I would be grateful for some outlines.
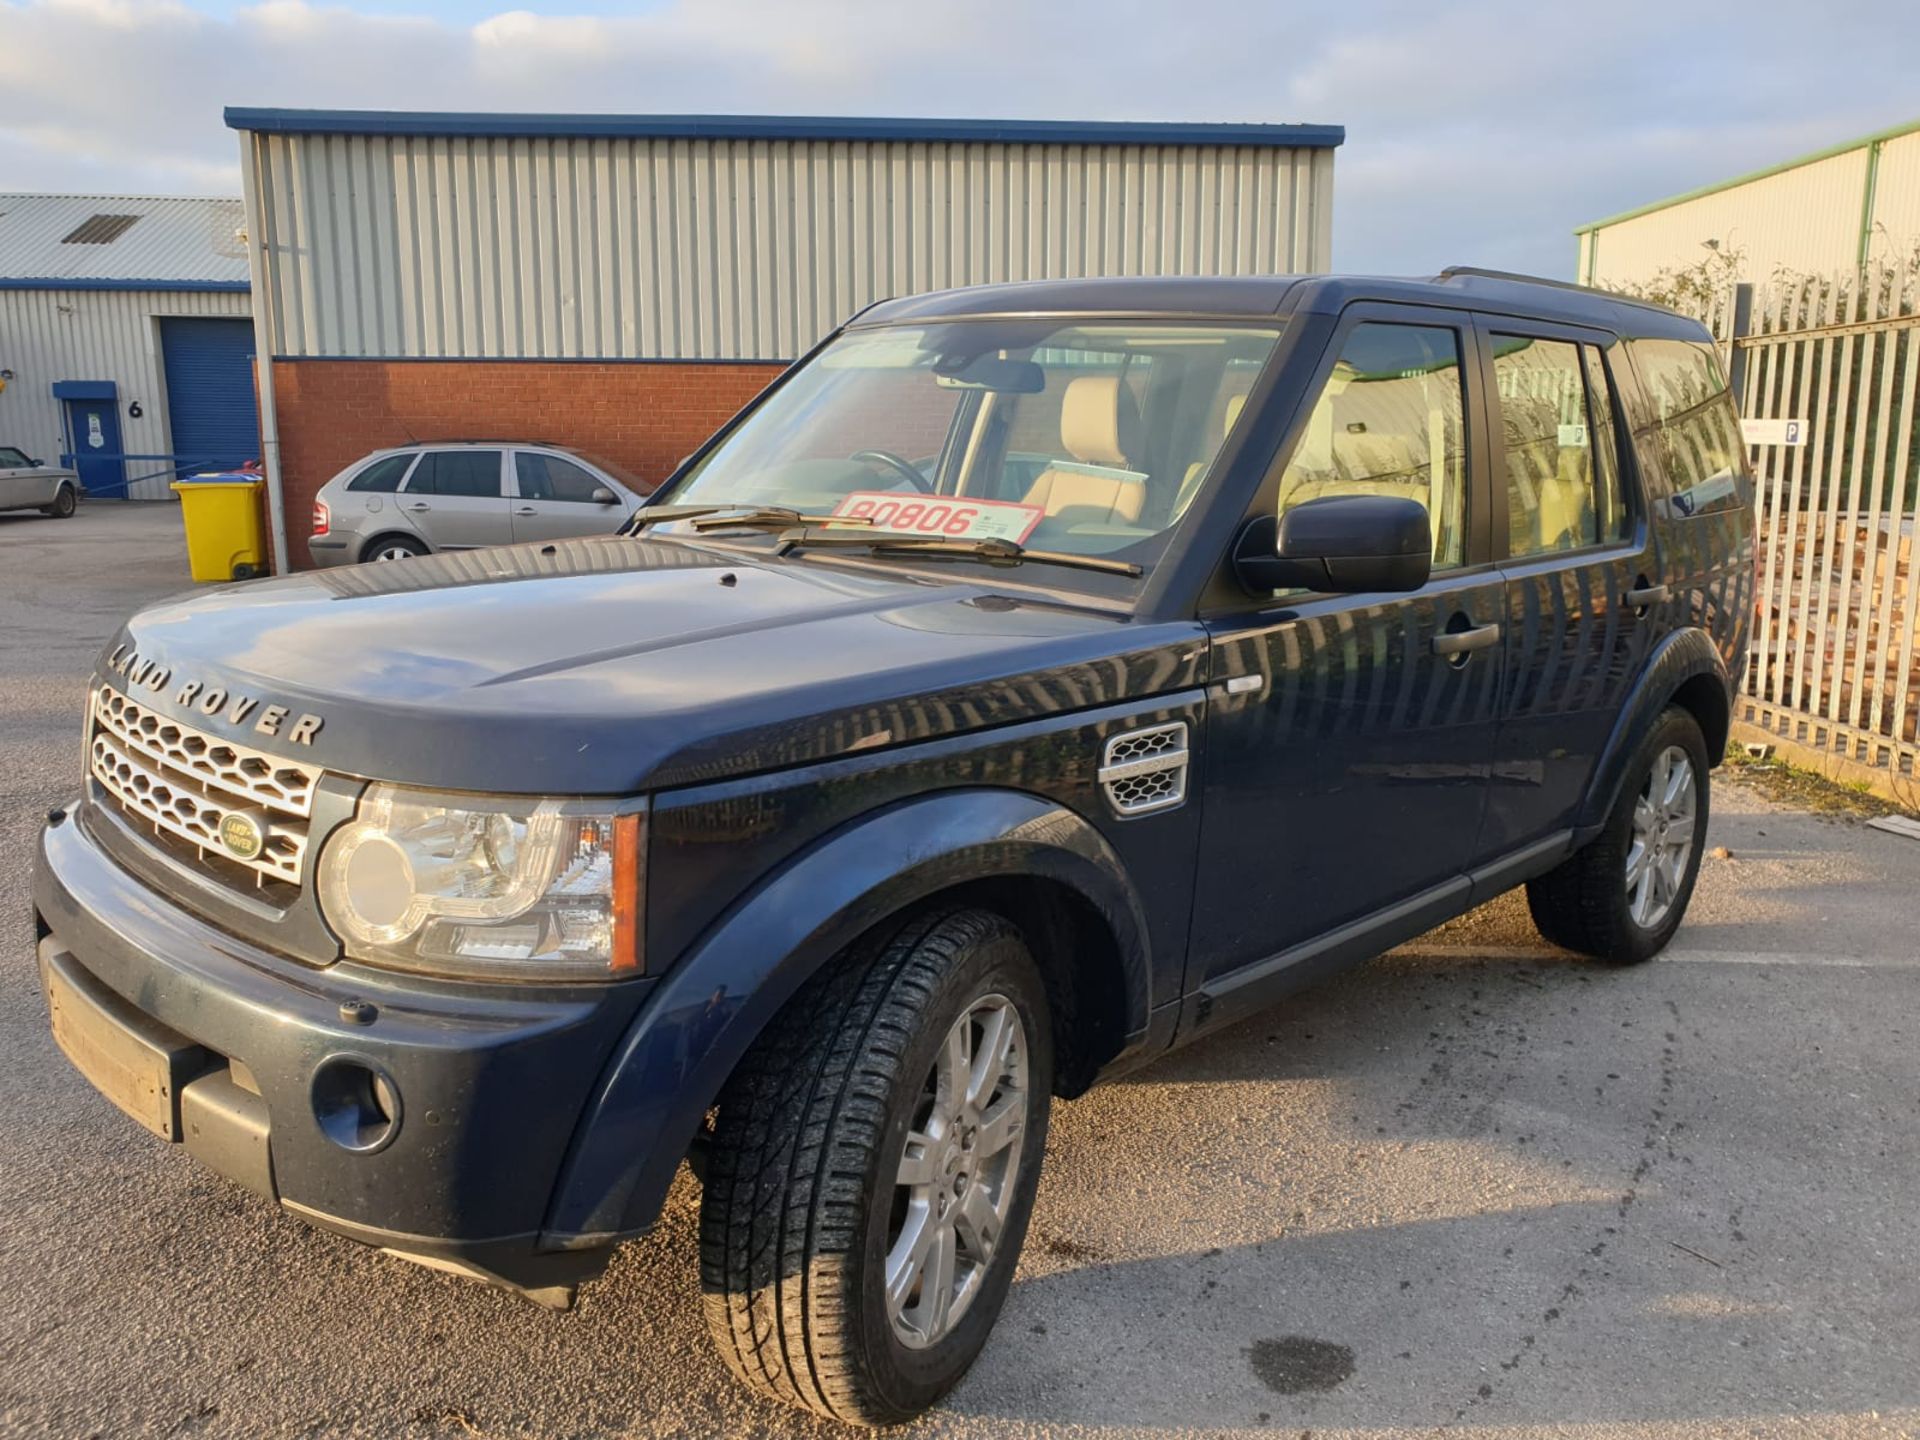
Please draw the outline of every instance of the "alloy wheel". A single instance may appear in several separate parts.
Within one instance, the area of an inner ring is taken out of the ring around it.
[[[1682,746],[1670,745],[1657,754],[1632,811],[1631,843],[1624,861],[1629,913],[1634,923],[1646,931],[1656,929],[1665,921],[1679,894],[1697,836],[1697,802],[1693,762]]]
[[[1010,998],[995,993],[975,1001],[949,1030],[921,1092],[896,1176],[885,1268],[887,1313],[896,1337],[908,1348],[924,1349],[950,1334],[982,1288],[1014,1200],[1030,1106],[1028,1048],[1021,1016]]]

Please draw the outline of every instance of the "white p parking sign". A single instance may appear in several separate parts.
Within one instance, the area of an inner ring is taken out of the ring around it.
[[[1775,419],[1745,419],[1741,422],[1744,442],[1749,445],[1766,445],[1803,446],[1805,441],[1806,426],[1804,420],[1796,418]]]

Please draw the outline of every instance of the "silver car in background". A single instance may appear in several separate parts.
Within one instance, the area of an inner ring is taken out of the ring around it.
[[[351,465],[327,482],[316,496],[308,545],[315,565],[327,566],[403,558],[432,552],[608,533],[619,527],[652,488],[622,468],[562,446],[499,441],[427,442],[379,451]]]
[[[0,445],[0,511],[35,508],[54,518],[68,518],[75,512],[81,485],[74,471],[48,466],[15,447]]]

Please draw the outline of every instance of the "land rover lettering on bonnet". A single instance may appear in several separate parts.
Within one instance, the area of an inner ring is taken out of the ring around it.
[[[1516,886],[1548,939],[1615,965],[1657,954],[1685,916],[1746,643],[1752,569],[1752,477],[1715,351],[1702,327],[1661,308],[1573,287],[1463,270],[1410,281],[1315,277],[1069,281],[946,292],[877,304],[846,323],[701,447],[616,534],[318,570],[199,593],[134,614],[105,651],[88,694],[83,790],[40,833],[34,887],[39,970],[62,1051],[136,1121],[304,1222],[564,1308],[619,1244],[650,1231],[683,1161],[699,1175],[701,1303],[722,1358],[747,1385],[828,1417],[883,1425],[933,1405],[988,1342],[1027,1234],[1054,1098],[1075,1096]]]

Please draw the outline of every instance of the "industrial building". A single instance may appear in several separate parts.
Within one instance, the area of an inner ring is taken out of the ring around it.
[[[226,122],[240,134],[258,349],[264,449],[281,563],[308,564],[304,543],[313,492],[347,463],[379,446],[441,438],[525,438],[577,445],[656,481],[790,362],[852,313],[880,298],[975,283],[1102,274],[1308,272],[1328,269],[1337,126],[888,120],[831,118],[475,115],[228,109]]]
[[[1882,267],[1900,269],[1913,263],[1920,245],[1920,120],[1584,225],[1576,231],[1578,280],[1611,288],[1647,286],[1662,274],[1689,271],[1716,254],[1725,261],[1714,278],[1721,282],[1768,282],[1779,276],[1847,277]]]
[[[258,456],[249,273],[240,200],[96,196],[0,194],[0,441],[50,462],[67,455],[91,495],[169,498],[168,482],[177,474],[232,466]]]

